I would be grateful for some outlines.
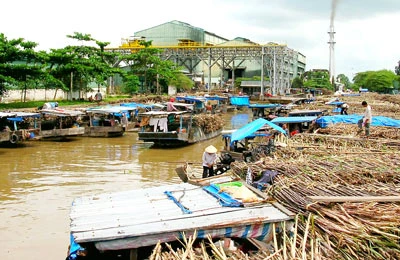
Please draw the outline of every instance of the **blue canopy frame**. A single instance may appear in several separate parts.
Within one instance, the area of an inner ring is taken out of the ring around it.
[[[239,129],[232,133],[231,138],[231,144],[236,141],[242,140],[243,139],[254,134],[257,131],[262,128],[266,124],[272,128],[286,135],[286,131],[279,126],[265,119],[261,118],[260,118],[256,120],[255,120]]]

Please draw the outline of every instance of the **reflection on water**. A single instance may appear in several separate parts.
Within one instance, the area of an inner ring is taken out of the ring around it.
[[[111,192],[180,182],[174,171],[177,165],[187,161],[192,162],[200,162],[204,148],[211,144],[219,149],[223,149],[223,143],[220,137],[186,147],[171,149],[157,149],[137,140],[137,133],[126,133],[123,137],[113,138],[78,138],[68,142],[35,141],[14,149],[0,148],[0,220],[0,242],[1,246],[0,259],[64,259],[69,241],[69,209],[74,198],[82,196],[106,192]],[[233,125],[237,128],[246,123],[243,115],[233,114],[241,120],[231,121],[232,114],[224,115],[226,123],[225,129],[232,129]]]

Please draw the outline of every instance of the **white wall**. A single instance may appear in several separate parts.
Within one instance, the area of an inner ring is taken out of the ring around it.
[[[70,98],[70,93],[58,90],[55,97],[55,90],[36,89],[32,90],[26,90],[26,101],[43,101],[62,100],[66,100]],[[22,90],[9,90],[2,96],[0,96],[0,103],[7,103],[17,101],[23,101],[24,94]],[[72,97],[76,99],[81,98],[88,99],[92,95],[94,99],[97,89],[91,92],[83,93],[79,96],[79,92],[73,92]],[[101,88],[100,91],[102,93],[103,99],[106,95],[106,88]]]

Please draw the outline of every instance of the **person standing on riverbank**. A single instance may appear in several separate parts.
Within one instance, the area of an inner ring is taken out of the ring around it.
[[[202,177],[204,178],[213,176],[214,174],[213,168],[215,163],[216,163],[217,157],[217,150],[213,145],[209,145],[211,146],[206,147],[202,157],[203,174]]]
[[[365,109],[365,111],[363,117],[358,121],[358,125],[359,129],[357,133],[358,134],[360,134],[362,132],[363,126],[365,129],[365,136],[368,138],[370,134],[370,125],[372,121],[372,110],[370,106],[366,101],[362,101],[362,105]]]

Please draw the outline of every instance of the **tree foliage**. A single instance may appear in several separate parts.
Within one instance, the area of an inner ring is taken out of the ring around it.
[[[161,90],[165,91],[170,83],[172,82],[176,83],[176,80],[178,76],[182,79],[180,70],[172,61],[166,60],[162,60],[159,55],[162,51],[159,49],[151,47],[151,41],[147,42],[143,41],[144,42],[139,43],[144,47],[134,53],[121,57],[128,65],[130,69],[126,75],[138,75],[140,82],[143,87],[142,92],[156,92],[157,94],[161,94]],[[184,86],[179,84],[178,88],[179,88]],[[158,86],[158,89],[154,88]]]
[[[304,87],[303,80],[299,77],[295,77],[292,81],[291,89],[292,88],[300,88],[300,89]]]
[[[338,76],[337,74],[336,81],[341,83],[342,84],[343,84],[346,89],[351,89],[352,85],[352,84],[347,76],[343,74],[339,74]]]
[[[33,49],[38,45],[36,43],[24,40],[23,38],[8,40],[4,34],[0,34],[0,96],[10,87],[17,87],[19,86],[25,89],[29,88],[36,84],[38,79],[46,78],[44,70],[46,56],[44,52],[37,52]]]
[[[308,88],[320,88],[332,90],[334,89],[333,86],[330,81],[329,72],[326,70],[312,70],[306,72],[302,75],[303,83],[304,81],[304,86]]]
[[[370,91],[385,93],[388,93],[393,87],[393,83],[397,78],[393,71],[387,70],[382,70],[378,71],[372,71],[360,72],[356,74],[353,80],[354,81],[354,85],[356,89],[360,88],[366,88]]]

